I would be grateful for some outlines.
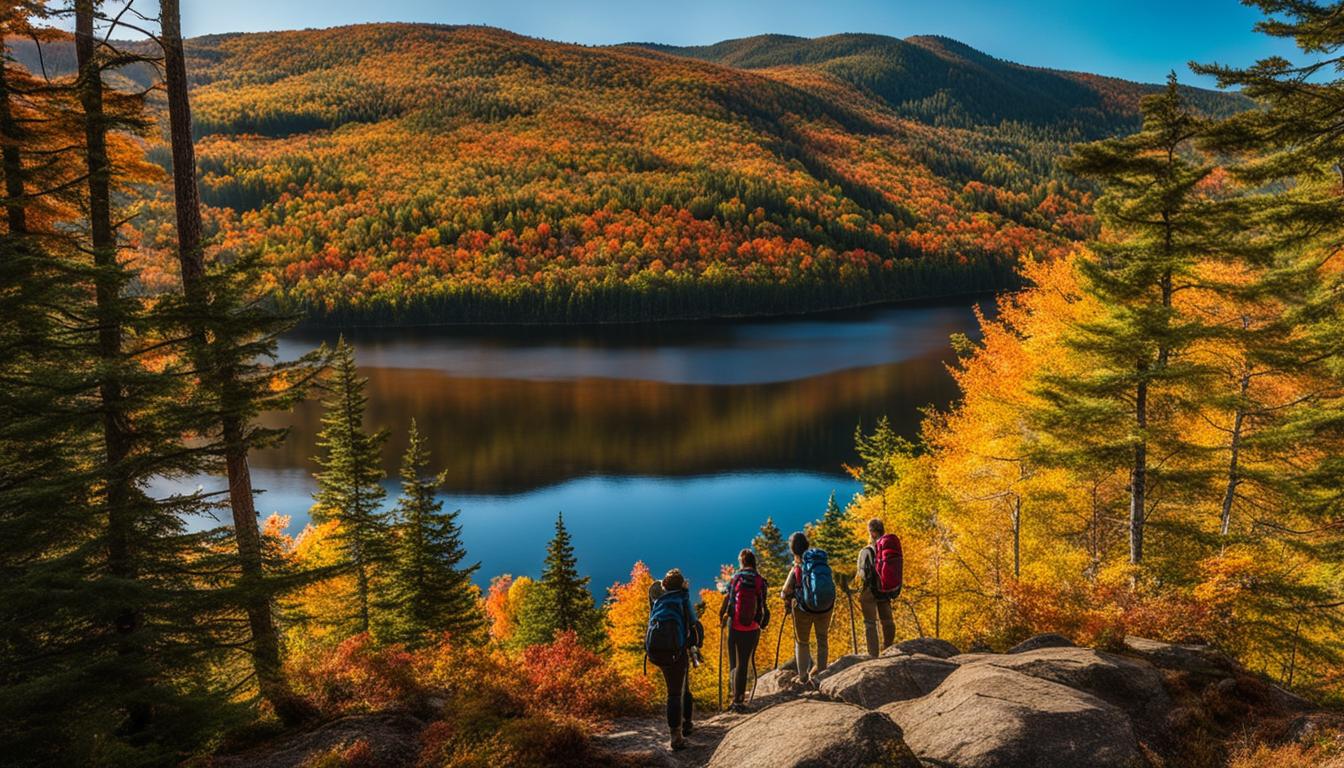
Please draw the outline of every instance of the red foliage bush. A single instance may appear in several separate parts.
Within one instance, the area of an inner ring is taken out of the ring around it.
[[[644,678],[628,678],[615,669],[608,659],[582,646],[574,632],[563,632],[552,643],[528,647],[522,654],[522,672],[527,681],[525,699],[529,710],[556,712],[583,718],[598,718],[615,716],[646,708],[652,697],[652,685]]]
[[[416,678],[413,655],[400,645],[376,646],[366,632],[345,640],[327,654],[294,659],[291,670],[296,689],[326,716],[404,707],[417,708],[422,701],[422,690]]]

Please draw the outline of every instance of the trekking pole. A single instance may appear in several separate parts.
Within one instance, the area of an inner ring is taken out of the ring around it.
[[[721,621],[718,646],[718,658],[717,662],[718,672],[718,707],[721,712],[723,709],[723,657],[724,633],[726,623],[723,619],[722,606],[721,604]]]
[[[748,700],[747,699],[749,705],[754,699],[754,694],[759,677],[757,671],[755,655],[755,648],[753,648],[751,661],[753,681]]]
[[[844,584],[851,627],[851,652],[857,655],[857,645],[855,621],[853,605],[852,581],[846,579]]]
[[[789,615],[787,609],[784,613],[785,618],[780,621],[775,658],[775,669],[778,670],[779,668],[780,650],[782,645],[782,636],[784,628],[784,623]]]

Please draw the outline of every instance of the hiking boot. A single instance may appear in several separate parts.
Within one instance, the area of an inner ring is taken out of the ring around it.
[[[681,732],[684,737],[689,737],[693,730],[693,726],[690,720],[682,723]]]
[[[744,702],[733,702],[729,708],[729,712],[740,714],[746,714],[752,712],[751,707]]]
[[[671,730],[670,748],[675,751],[683,750],[688,746],[680,727]]]

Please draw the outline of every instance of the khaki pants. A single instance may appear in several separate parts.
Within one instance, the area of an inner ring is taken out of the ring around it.
[[[890,600],[878,600],[870,589],[862,589],[859,600],[864,622],[866,643],[869,655],[875,658],[880,655],[881,650],[893,644],[895,636],[895,629]],[[879,648],[877,626],[880,621],[882,632],[882,642]]]
[[[798,671],[798,679],[806,683],[812,676],[826,669],[828,661],[828,635],[832,614],[829,610],[824,613],[810,613],[795,605],[792,613],[796,639],[795,654]],[[814,669],[810,649],[810,636],[815,633],[817,645],[817,657]]]

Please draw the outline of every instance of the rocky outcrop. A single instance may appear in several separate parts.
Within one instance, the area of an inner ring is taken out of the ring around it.
[[[882,652],[881,656],[890,656],[900,654],[922,654],[933,657],[946,659],[960,654],[959,650],[949,642],[938,638],[920,637],[901,642],[889,647]]]
[[[776,706],[755,715],[734,727],[722,740],[708,762],[709,768],[865,768],[869,766],[890,766],[894,768],[919,768],[920,764],[903,740],[900,728],[884,714],[848,704],[807,700],[799,700]]]
[[[1018,672],[1091,694],[1125,711],[1129,715],[1149,721],[1160,721],[1171,707],[1171,702],[1165,691],[1161,676],[1150,663],[1090,649],[1070,647],[1040,649],[1017,654],[985,655],[969,664],[974,665],[989,665]]]
[[[930,696],[885,706],[881,709],[903,728],[905,741],[927,765],[963,768],[1141,768],[1144,764],[1134,732],[1124,712],[1093,695],[1050,681],[985,662],[960,666]]]
[[[957,669],[957,665],[945,660],[921,654],[886,657],[859,664],[827,678],[820,685],[820,692],[825,696],[872,709],[897,701],[917,698],[931,693],[948,676]]]
[[[1064,636],[1053,633],[1046,633],[1033,636],[1007,650],[1006,653],[1011,654],[1023,653],[1044,648],[1074,647],[1074,643]]]
[[[1111,652],[1062,645],[1059,637],[1040,636],[1031,643],[1040,647],[1001,654],[982,652],[962,654],[943,641],[923,637],[894,647],[877,660],[855,655],[839,657],[819,678],[816,688],[800,685],[791,670],[769,671],[760,677],[754,714],[721,714],[698,723],[688,751],[670,752],[659,721],[644,731],[629,728],[608,738],[627,764],[674,766],[741,766],[922,765],[926,768],[1123,768],[1215,764],[1226,758],[1226,745],[1251,733],[1275,743],[1311,744],[1344,729],[1344,715],[1328,713],[1244,669],[1213,649],[1130,638],[1125,649]]]

